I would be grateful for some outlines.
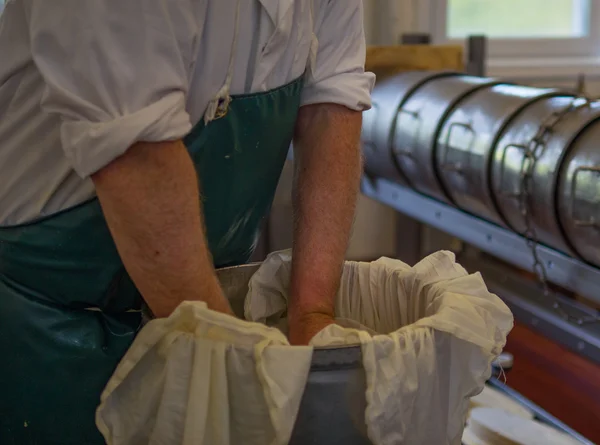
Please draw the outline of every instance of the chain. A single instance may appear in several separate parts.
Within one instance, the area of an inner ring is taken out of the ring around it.
[[[590,102],[587,98],[583,104],[579,104],[582,98],[574,98],[572,102],[562,110],[552,113],[540,126],[537,133],[528,144],[528,148],[524,153],[521,169],[520,182],[520,190],[518,194],[519,209],[525,223],[525,229],[523,233],[526,243],[532,254],[533,260],[533,270],[542,288],[543,295],[546,299],[550,298],[554,299],[553,307],[565,320],[581,325],[600,321],[599,316],[577,317],[569,314],[564,308],[557,295],[553,292],[548,283],[546,266],[540,258],[538,247],[539,242],[531,211],[534,170],[539,157],[538,148],[544,146],[547,138],[551,135],[556,125],[571,112],[585,106],[589,106]]]

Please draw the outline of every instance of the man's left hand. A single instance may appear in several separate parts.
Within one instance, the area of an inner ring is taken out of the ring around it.
[[[362,116],[361,112],[349,109],[341,105],[321,103],[301,107],[297,119],[294,142],[294,158],[296,174],[293,199],[295,216],[292,268],[290,286],[290,304],[288,316],[291,344],[305,345],[324,328],[334,323],[335,302],[354,216],[362,170],[360,140]]]
[[[289,318],[289,340],[292,345],[308,345],[315,335],[328,326],[335,323],[334,317],[328,314],[315,312],[309,312],[303,314],[295,315],[291,314]]]

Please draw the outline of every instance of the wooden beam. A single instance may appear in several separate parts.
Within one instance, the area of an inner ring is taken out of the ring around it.
[[[400,45],[396,46],[371,46],[367,48],[366,66],[366,70],[373,72],[379,77],[383,77],[407,71],[426,70],[450,70],[463,72],[465,70],[464,61],[464,51],[461,45]]]

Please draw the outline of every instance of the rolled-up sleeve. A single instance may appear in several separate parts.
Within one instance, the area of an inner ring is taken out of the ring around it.
[[[129,147],[138,141],[155,142],[180,139],[192,129],[190,119],[185,107],[195,30],[190,18],[194,16],[193,11],[184,10],[192,2],[164,0],[27,0],[32,57],[46,84],[42,102],[43,110],[60,116],[62,146],[75,171],[82,177],[90,176],[126,152]]]
[[[364,29],[362,0],[316,0],[315,5],[315,32],[318,42],[316,57],[316,62],[304,88],[302,101],[303,105],[318,103],[336,103],[358,111],[365,110],[371,107],[370,95],[375,81],[375,75],[364,71],[366,48]]]

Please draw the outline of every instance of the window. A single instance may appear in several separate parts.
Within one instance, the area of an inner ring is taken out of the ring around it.
[[[420,17],[426,16],[425,23],[437,43],[461,43],[467,35],[486,35],[489,39],[490,66],[502,59],[516,66],[526,64],[537,66],[551,63],[569,65],[574,73],[583,66],[598,63],[600,52],[600,0],[425,0],[420,5]],[[573,59],[577,59],[578,66],[574,66]]]
[[[528,0],[524,1],[490,0],[448,0],[447,5],[447,13],[446,24],[447,36],[451,38],[462,38],[474,34],[484,34],[492,38],[511,39],[584,38],[589,35],[590,27],[589,19],[590,15],[590,0]]]

